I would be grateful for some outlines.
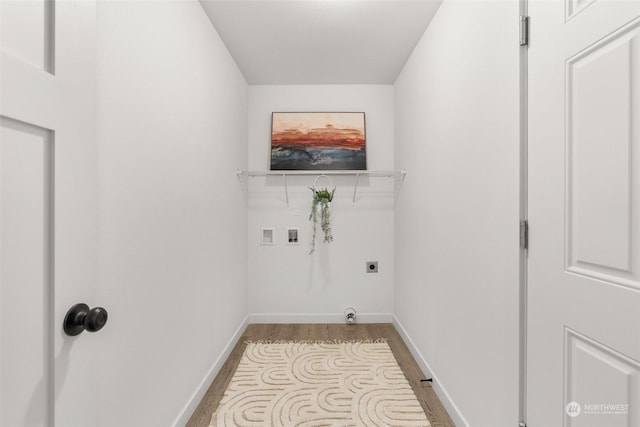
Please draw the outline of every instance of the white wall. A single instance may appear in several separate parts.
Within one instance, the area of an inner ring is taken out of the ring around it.
[[[315,254],[309,255],[311,225],[308,219],[311,202],[311,192],[307,187],[312,186],[315,177],[289,177],[288,182],[290,204],[286,204],[282,178],[274,177],[269,179],[249,178],[248,251],[249,273],[249,312],[255,322],[278,321],[342,321],[344,308],[351,306],[356,307],[361,321],[390,321],[393,307],[393,241],[393,182],[390,178],[362,180],[356,202],[352,203],[354,178],[333,179],[337,187],[332,215],[334,243],[329,244],[319,243]],[[269,170],[271,113],[275,111],[364,111],[366,115],[366,129],[368,170],[389,170],[393,168],[393,87],[386,85],[290,86],[250,86],[249,95],[249,168],[253,170]],[[274,246],[260,246],[260,234],[263,227],[275,227],[276,239]],[[300,245],[287,245],[286,227],[297,227],[300,231]],[[365,261],[379,261],[379,274],[366,274]],[[325,179],[318,184],[327,186]]]
[[[395,316],[434,375],[436,388],[445,401],[452,400],[460,411],[451,413],[460,423],[475,427],[507,427],[517,425],[518,407],[518,206],[519,167],[518,76],[518,2],[471,1],[467,2],[445,0],[395,84],[395,167],[407,168],[408,173],[396,210],[396,251]]]
[[[246,208],[234,169],[247,167],[247,110],[248,86],[197,1],[133,2],[98,2],[98,120],[100,179],[100,281],[97,301],[109,311],[109,322],[99,335],[85,339],[100,339],[101,353],[97,354],[99,425],[125,427],[167,426],[185,421],[199,399],[191,396],[203,390],[201,382],[210,378],[220,364],[215,364],[246,317]]]

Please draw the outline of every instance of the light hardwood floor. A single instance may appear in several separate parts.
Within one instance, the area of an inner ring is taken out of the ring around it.
[[[223,366],[196,410],[187,424],[187,427],[208,427],[212,414],[216,409],[234,373],[246,346],[245,341],[258,340],[349,340],[386,338],[393,353],[422,406],[430,422],[433,427],[456,427],[428,382],[421,382],[425,377],[400,336],[392,324],[253,324],[248,326],[244,333]]]

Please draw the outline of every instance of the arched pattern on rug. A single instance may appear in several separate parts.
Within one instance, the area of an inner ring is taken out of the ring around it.
[[[369,426],[426,427],[430,425],[421,406],[396,361],[387,343],[380,340],[372,342],[264,342],[248,343],[247,348],[210,424],[216,427],[271,427]]]

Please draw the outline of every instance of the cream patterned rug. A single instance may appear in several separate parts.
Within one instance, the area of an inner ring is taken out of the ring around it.
[[[371,426],[426,427],[430,425],[421,406],[396,361],[387,343],[383,339],[373,342],[299,342],[249,343],[217,410],[213,415],[210,426],[221,427],[239,426],[264,427],[332,427]]]

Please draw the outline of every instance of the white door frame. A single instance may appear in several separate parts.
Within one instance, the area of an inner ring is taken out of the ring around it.
[[[519,421],[521,425],[526,425],[526,396],[527,374],[526,368],[527,360],[527,251],[522,240],[529,237],[522,235],[523,231],[528,234],[528,228],[522,229],[528,219],[528,159],[527,155],[528,137],[528,45],[520,46],[519,55],[519,70],[520,88],[519,92],[520,102],[520,112],[519,116],[520,124],[520,203],[521,244],[519,259],[519,366]],[[519,17],[528,17],[528,0],[519,0]],[[525,25],[528,34],[528,20]],[[521,31],[525,30],[522,26],[521,22]]]

